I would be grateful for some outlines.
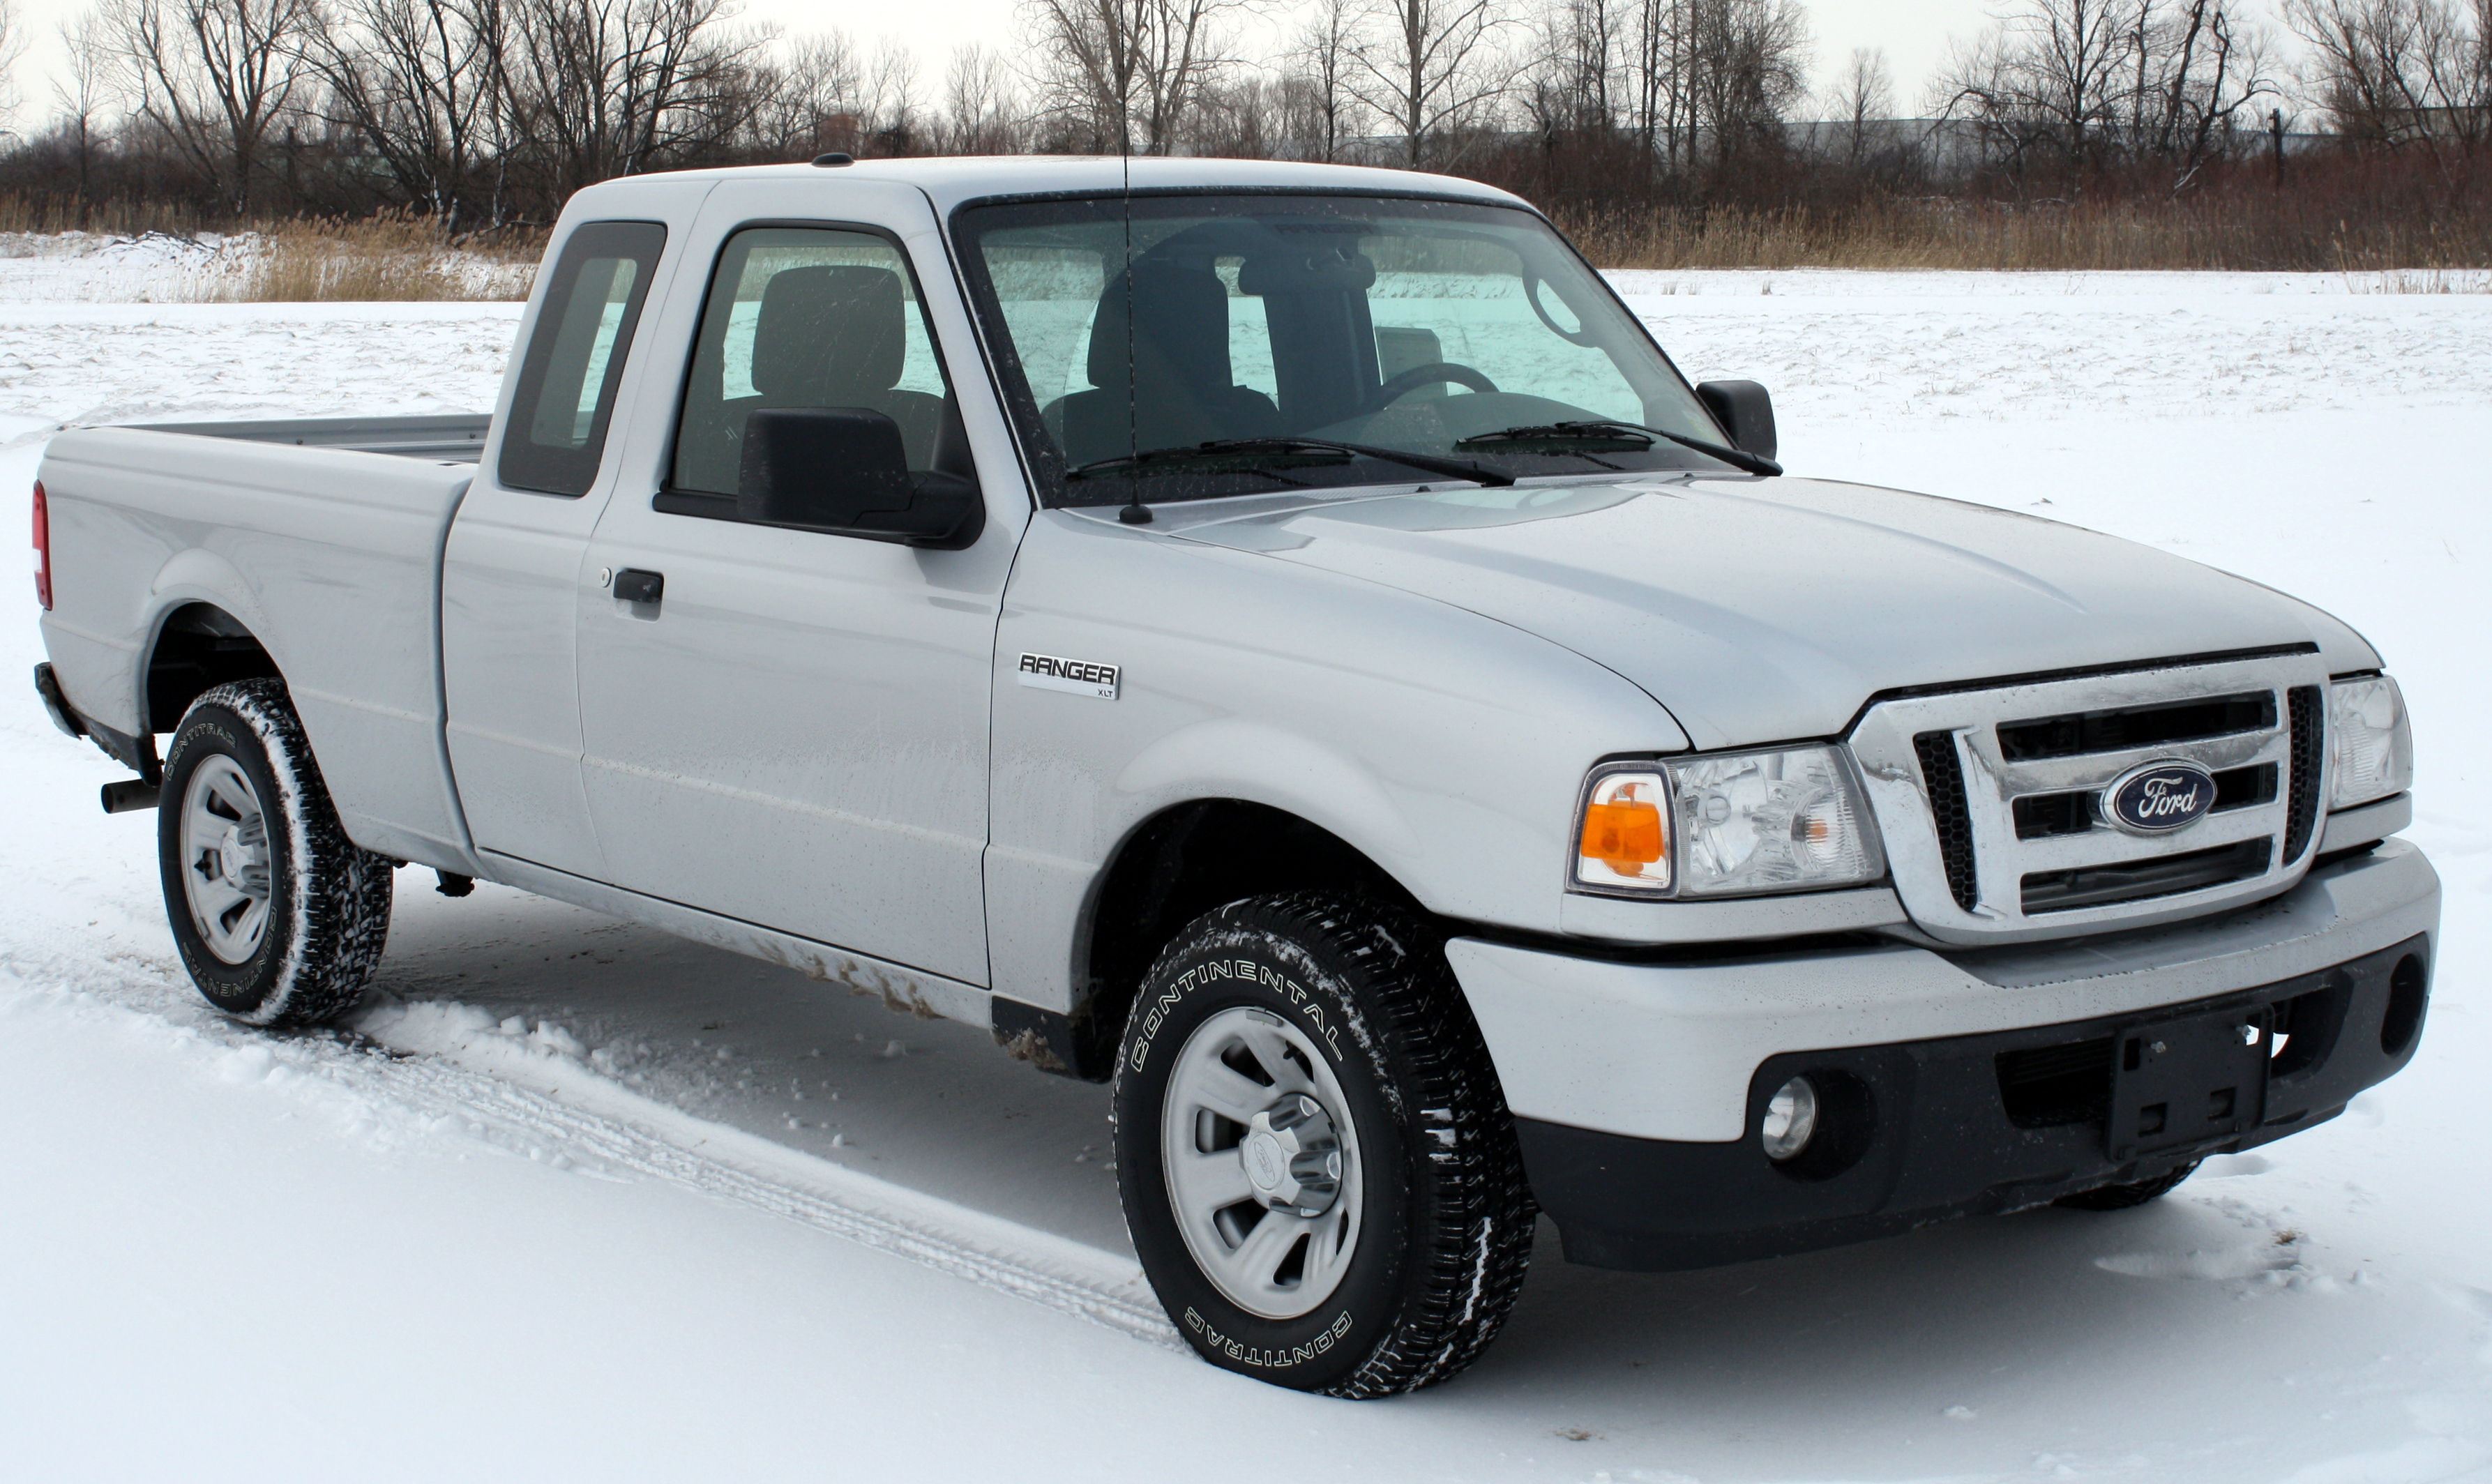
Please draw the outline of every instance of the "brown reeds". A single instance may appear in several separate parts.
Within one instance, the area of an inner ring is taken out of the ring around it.
[[[2000,206],[1947,199],[1873,202],[1840,210],[1718,208],[1695,213],[1664,207],[1645,214],[1610,211],[1560,213],[1560,222],[1593,260],[1602,267],[1679,269],[2151,270],[2446,271],[2492,264],[2492,218],[2475,214],[2451,220],[2367,217],[2320,222],[2291,220],[2292,214],[2240,209],[2240,203]]]
[[[203,298],[250,302],[518,300],[526,297],[541,242],[519,239],[445,241],[430,221],[401,215],[384,214],[357,220],[305,219],[263,225],[243,240],[248,244],[226,276],[202,279]]]

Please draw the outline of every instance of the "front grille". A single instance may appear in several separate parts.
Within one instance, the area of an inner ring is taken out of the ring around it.
[[[2161,704],[2105,709],[2002,724],[1996,728],[2002,757],[2010,761],[2027,761],[2145,748],[2270,728],[2275,725],[2275,698],[2270,691]]]
[[[2287,698],[2291,746],[2291,777],[2282,860],[2288,862],[2298,861],[2312,841],[2317,819],[2325,742],[2318,686],[2292,688]]]
[[[2269,869],[2273,842],[2270,836],[2227,846],[2120,864],[2025,875],[2022,880],[2023,910],[2029,914],[2061,911],[2168,896],[2199,890],[2263,874]]]
[[[2002,1053],[1996,1057],[1997,1076],[2003,1108],[2014,1126],[2029,1129],[2064,1126],[2098,1121],[2108,1109],[2115,1037],[2102,1038]]]
[[[1971,826],[1961,764],[1954,736],[1945,730],[1921,733],[1914,739],[1936,824],[1948,888],[1960,909],[1970,912],[1978,899]]]
[[[2324,807],[2322,712],[2325,662],[2314,648],[2297,647],[2144,667],[2036,677],[1989,686],[1889,695],[1868,705],[1846,738],[1860,766],[1897,892],[1916,927],[1943,942],[1966,945],[2043,939],[2162,922],[2246,903],[2287,888],[2306,865]],[[2104,791],[2136,770],[2177,762],[2204,769],[2215,782],[2209,813],[2168,833],[2141,834],[2115,826]]]

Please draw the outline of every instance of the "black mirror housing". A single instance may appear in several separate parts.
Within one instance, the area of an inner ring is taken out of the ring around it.
[[[1762,384],[1749,380],[1707,381],[1696,387],[1697,395],[1727,434],[1732,447],[1768,460],[1777,458],[1778,439],[1769,393]]]
[[[867,408],[764,408],[751,413],[743,434],[736,503],[739,519],[947,549],[969,546],[983,524],[984,503],[975,478],[939,472],[911,473],[899,425],[886,413]]]

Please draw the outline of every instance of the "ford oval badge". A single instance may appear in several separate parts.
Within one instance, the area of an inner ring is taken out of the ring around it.
[[[2102,793],[2102,813],[2116,827],[2134,834],[2159,835],[2186,828],[2210,813],[2214,805],[2215,782],[2211,773],[2194,762],[2163,761],[2136,767],[2107,785]]]

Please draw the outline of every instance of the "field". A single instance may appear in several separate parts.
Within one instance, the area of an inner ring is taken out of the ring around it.
[[[906,1019],[786,972],[491,886],[454,902],[404,871],[388,960],[352,1034],[276,1039],[235,1029],[193,1004],[162,920],[151,814],[101,816],[94,789],[121,770],[52,729],[29,695],[0,712],[0,762],[21,781],[0,838],[0,1424],[13,1474],[32,1479],[1129,1479],[1558,1480],[1691,1484],[2069,1480],[2367,1484],[2492,1479],[2492,1183],[2477,1079],[2492,1057],[2492,766],[2467,739],[2492,736],[2492,294],[2421,292],[2398,275],[1637,272],[1613,279],[1691,377],[1752,376],[1772,387],[1793,470],[1926,490],[2081,523],[2247,575],[2339,612],[2384,651],[2418,720],[2418,822],[2448,892],[2435,1006],[2417,1063],[2324,1128],[2209,1167],[2163,1203],[2111,1216],[2052,1209],[1943,1227],[1859,1249],[1686,1275],[1629,1276],[1564,1266],[1548,1235],[1506,1338],[1461,1381],[1394,1404],[1332,1404],[1242,1383],[1181,1353],[1140,1282],[1116,1214],[1102,1089],[1043,1078],[994,1054],[983,1030]],[[490,406],[519,309],[508,303],[140,303],[163,263],[106,280],[15,258],[0,270],[0,487],[22,489],[60,426],[253,415],[452,411]],[[0,642],[16,675],[42,656],[30,608]]]

